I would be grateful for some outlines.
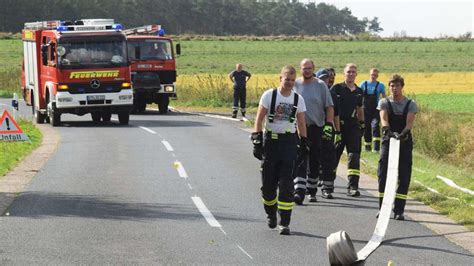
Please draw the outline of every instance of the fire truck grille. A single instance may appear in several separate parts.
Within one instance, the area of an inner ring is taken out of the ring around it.
[[[89,83],[79,84],[69,84],[69,93],[73,94],[94,93],[107,93],[118,92],[122,89],[121,84],[121,82],[101,82],[99,87],[97,88],[93,88]]]
[[[162,84],[173,84],[176,80],[176,71],[157,71],[155,72],[145,71],[143,72],[139,72],[135,74],[132,74],[132,80],[134,88],[158,88]]]

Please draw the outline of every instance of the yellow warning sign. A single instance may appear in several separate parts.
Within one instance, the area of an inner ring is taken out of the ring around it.
[[[0,141],[28,141],[29,139],[23,132],[19,126],[13,118],[8,112],[9,111],[5,110],[0,118]]]

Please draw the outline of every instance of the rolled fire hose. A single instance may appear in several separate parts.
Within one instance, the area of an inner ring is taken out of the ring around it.
[[[382,242],[389,224],[390,217],[392,210],[392,206],[394,202],[398,180],[398,169],[400,145],[400,141],[391,137],[390,142],[387,178],[382,205],[373,235],[367,244],[360,251],[356,253],[354,246],[349,236],[345,231],[341,231],[333,233],[327,237],[327,247],[329,258],[330,265],[349,265],[357,262],[366,260],[372,252],[373,252],[379,247]]]

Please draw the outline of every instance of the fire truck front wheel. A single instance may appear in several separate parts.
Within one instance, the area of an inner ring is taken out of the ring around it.
[[[168,112],[169,100],[169,95],[165,94],[159,96],[162,96],[159,98],[158,105],[159,113],[164,114],[166,114]]]
[[[61,115],[58,111],[56,107],[56,104],[50,100],[49,101],[47,108],[47,112],[49,120],[49,122],[53,127],[58,126],[60,125],[61,121]]]
[[[129,123],[130,112],[128,111],[120,111],[118,114],[119,123],[122,125],[128,125]]]

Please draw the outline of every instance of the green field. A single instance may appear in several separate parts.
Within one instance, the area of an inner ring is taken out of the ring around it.
[[[181,41],[182,55],[177,62],[180,74],[213,73],[227,73],[234,68],[235,63],[242,62],[252,73],[269,74],[278,73],[283,64],[289,64],[298,65],[302,58],[308,57],[314,60],[317,67],[327,67],[332,66],[340,73],[346,63],[353,62],[359,66],[359,72],[367,72],[372,67],[377,67],[388,73],[399,72],[443,72],[452,71],[467,72],[474,71],[474,42],[439,41],[435,42],[366,42],[358,41],[350,42],[335,41],[331,42],[311,41]]]
[[[472,93],[446,93],[440,94],[436,93],[430,94],[418,94],[413,96],[414,99],[425,107],[430,109],[444,112],[455,113],[459,116],[464,117],[467,115],[474,119],[473,115],[474,113],[474,92]],[[458,120],[458,117],[454,118]]]

